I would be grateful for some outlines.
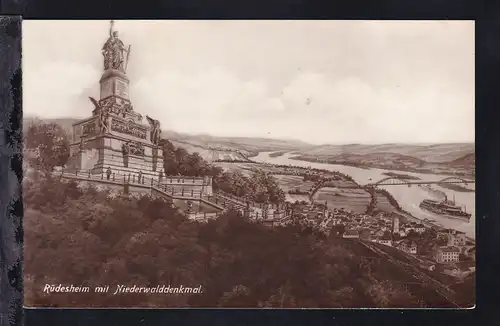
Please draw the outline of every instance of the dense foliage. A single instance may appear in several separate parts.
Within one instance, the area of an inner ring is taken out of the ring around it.
[[[255,202],[283,203],[285,200],[285,192],[281,189],[277,180],[274,176],[261,170],[255,170],[250,177],[247,177],[238,171],[227,171],[219,175],[214,178],[214,184],[219,189],[223,191],[239,197],[243,197]]]
[[[42,171],[52,171],[55,166],[61,166],[65,164],[69,156],[69,141],[66,133],[61,126],[55,123],[45,123],[41,121],[35,120],[24,130],[24,146],[27,155],[23,157],[33,166]]]
[[[165,175],[201,176],[208,175],[213,176],[222,173],[221,169],[210,165],[197,153],[188,153],[184,148],[178,147],[176,148],[169,140],[162,140],[163,155],[164,163],[164,171]]]
[[[269,228],[246,221],[235,212],[229,212],[206,224],[200,224],[186,220],[168,201],[148,197],[134,198],[118,196],[91,187],[81,189],[74,183],[48,178],[36,183],[25,181],[25,281],[26,305],[64,306],[70,305],[93,306],[118,306],[291,307],[409,307],[421,304],[403,282],[411,277],[398,267],[380,259],[367,259],[374,254],[355,242],[333,236],[327,237],[293,225],[285,228]],[[167,285],[202,286],[202,295],[152,295],[136,294],[120,295],[88,293],[55,293],[46,296],[41,292],[45,284],[66,284],[95,286],[108,285],[113,289],[117,284],[145,286]],[[443,302],[429,302],[435,307]]]
[[[386,307],[447,306],[441,297],[422,285],[415,285],[414,279],[405,270],[377,256],[357,242],[339,238],[344,230],[332,230],[330,238],[298,225],[270,228],[246,221],[239,213],[228,211],[205,225],[187,220],[170,201],[147,196],[137,197],[122,196],[108,190],[100,190],[91,186],[83,188],[74,182],[67,182],[44,174],[34,182],[26,178],[23,190],[25,208],[24,217],[25,252],[25,304],[34,306],[209,307]],[[249,178],[238,172],[225,172],[208,164],[197,154],[191,154],[164,140],[165,175],[179,174],[191,176],[212,175],[215,188],[258,202],[283,202],[285,195],[272,175],[258,169]],[[27,128],[25,147],[38,151],[35,162],[38,168],[48,171],[67,160],[67,137],[57,125],[37,124]],[[116,285],[156,286],[161,285],[202,287],[203,293],[195,295],[137,294],[112,295]],[[43,294],[45,284],[59,284],[90,287],[110,285],[111,293],[63,293]],[[291,204],[292,211],[303,203]],[[469,295],[465,287],[464,296]]]
[[[370,194],[370,202],[367,207],[365,213],[366,214],[371,215],[375,213],[375,211],[377,204],[377,199],[376,192],[375,188],[371,187],[364,187],[364,190]]]
[[[213,177],[213,184],[214,190],[221,190],[235,196],[242,197],[252,201],[259,202],[282,203],[285,199],[285,194],[281,189],[277,180],[271,175],[259,170],[255,171],[250,178],[245,176],[240,172],[227,171],[225,172],[220,168],[207,163],[198,153],[188,153],[185,149],[175,146],[167,140],[163,140],[164,166],[164,171],[166,175],[175,175],[200,176],[209,175]]]

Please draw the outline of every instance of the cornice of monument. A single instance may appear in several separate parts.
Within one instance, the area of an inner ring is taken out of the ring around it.
[[[105,70],[102,75],[99,82],[102,83],[103,81],[108,79],[112,77],[120,77],[118,78],[125,80],[128,84],[129,80],[129,79],[127,75],[121,71],[114,69],[107,69],[109,70]]]

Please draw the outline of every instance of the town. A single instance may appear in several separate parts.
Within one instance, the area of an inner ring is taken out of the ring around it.
[[[327,235],[376,244],[397,249],[417,266],[430,271],[437,271],[461,279],[475,272],[475,241],[467,237],[465,233],[452,229],[446,229],[432,223],[428,220],[419,220],[404,212],[375,212],[375,214],[358,213],[342,207],[329,208],[327,203],[317,203],[313,199],[312,203],[307,201],[285,202],[285,214],[267,218],[261,221],[266,225],[273,226],[283,226],[296,223],[305,228],[311,228]],[[322,171],[294,167],[274,166],[266,163],[266,169],[271,168],[274,175],[285,174],[303,176],[305,180],[316,180],[329,179],[335,176],[339,180],[343,178],[353,182],[349,177],[338,172]],[[309,191],[300,191],[298,186],[295,190],[290,190],[289,194],[309,194]]]

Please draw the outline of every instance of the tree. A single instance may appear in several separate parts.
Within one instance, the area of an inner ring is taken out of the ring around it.
[[[384,308],[391,308],[399,307],[397,308],[417,307],[417,301],[405,287],[400,285],[395,285],[388,281],[384,281],[372,280],[372,283],[369,287],[367,291],[374,301],[377,307]]]
[[[401,281],[413,281],[410,273],[382,258],[374,259],[359,242],[348,242],[333,236],[326,238],[309,229],[294,225],[273,229],[256,223],[251,223],[235,211],[224,212],[218,218],[207,223],[198,223],[188,220],[166,200],[156,199],[146,195],[139,198],[122,196],[110,197],[108,192],[95,188],[79,188],[76,184],[48,176],[36,182],[27,182],[24,188],[25,216],[24,232],[25,240],[25,254],[26,304],[34,305],[66,306],[73,303],[82,306],[165,307],[407,307],[418,307],[412,295],[434,290],[425,288],[408,290]],[[60,293],[56,296],[40,295],[39,289],[48,283],[96,286],[124,284],[143,286],[167,285],[196,287],[202,285],[203,293],[194,295],[112,295],[72,293]],[[473,285],[468,282],[461,287],[460,294],[464,299],[473,297]],[[430,295],[425,298],[430,306],[442,306],[441,296]],[[341,233],[343,225],[333,228]]]
[[[69,157],[69,141],[67,135],[60,125],[53,123],[45,123],[40,121],[36,121],[29,125],[24,136],[24,147],[33,154],[28,156],[29,162],[42,171],[51,172],[55,166],[63,166],[67,161]]]

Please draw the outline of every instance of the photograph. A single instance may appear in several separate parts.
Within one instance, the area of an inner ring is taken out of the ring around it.
[[[24,20],[22,24],[23,141],[24,263],[24,307],[29,308],[245,308],[332,309],[355,308],[471,309],[476,305],[475,140],[475,21],[274,20]]]

